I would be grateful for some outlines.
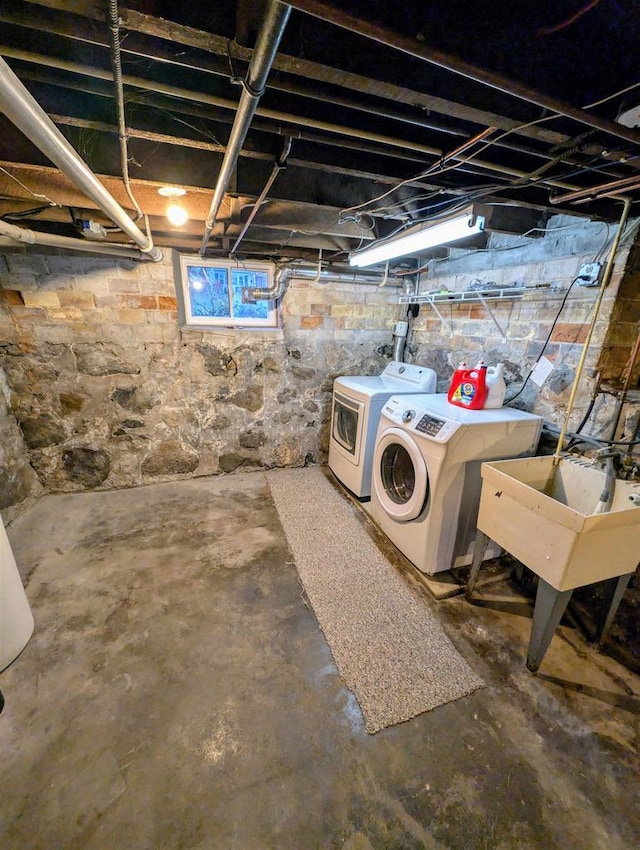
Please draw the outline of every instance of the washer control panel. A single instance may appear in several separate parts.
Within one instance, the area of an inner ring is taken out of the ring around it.
[[[411,432],[415,432],[438,443],[446,443],[460,427],[460,423],[453,420],[438,417],[412,406],[415,402],[408,402],[400,396],[389,398],[382,410],[383,415],[393,423]]]
[[[415,425],[415,430],[435,438],[440,432],[446,423],[442,420],[425,413]]]

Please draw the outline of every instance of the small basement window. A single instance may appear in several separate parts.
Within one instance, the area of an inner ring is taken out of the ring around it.
[[[221,259],[206,259],[201,257],[174,253],[174,271],[180,322],[185,327],[200,329],[230,327],[276,329],[279,325],[279,316],[275,300],[243,300],[243,290],[258,289],[270,289],[273,285],[274,264],[257,262],[243,263]]]

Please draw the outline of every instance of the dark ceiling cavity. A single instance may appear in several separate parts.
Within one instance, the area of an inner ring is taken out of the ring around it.
[[[551,212],[617,220],[624,197],[640,200],[640,131],[616,120],[640,103],[640,4],[611,0],[541,0],[504,4],[491,0],[388,3],[384,0],[294,0],[262,92],[232,168],[227,154],[241,95],[253,94],[246,78],[268,4],[245,0],[212,4],[133,0],[126,5],[100,0],[5,0],[0,7],[0,55],[116,200],[136,221],[138,204],[156,244],[214,256],[269,259],[344,262],[351,251],[417,223],[441,218],[473,202],[529,211],[528,221],[544,222]],[[106,230],[109,240],[131,244],[112,222],[3,115],[0,119],[0,219],[43,232],[76,237],[87,220]],[[182,186],[189,222],[181,227],[169,225],[159,187]],[[114,6],[119,26],[116,40],[120,72],[114,72]],[[226,177],[224,188],[217,181],[227,153]]]

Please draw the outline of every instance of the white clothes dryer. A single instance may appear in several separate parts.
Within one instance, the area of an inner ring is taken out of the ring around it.
[[[507,407],[473,412],[448,403],[446,394],[391,397],[383,406],[375,445],[372,480],[371,516],[395,546],[422,572],[432,574],[471,563],[481,489],[481,461],[511,458],[532,454],[536,449],[542,426],[542,417]],[[494,546],[487,549],[486,558],[495,557],[500,551]]]
[[[333,389],[331,430],[328,463],[335,476],[353,493],[363,501],[371,496],[371,475],[375,440],[382,406],[392,395],[424,393],[435,393],[437,377],[433,369],[403,362],[391,361],[379,376],[346,376],[335,379]]]

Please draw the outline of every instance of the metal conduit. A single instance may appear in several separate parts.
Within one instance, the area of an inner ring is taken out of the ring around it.
[[[243,89],[224,158],[220,170],[213,198],[205,223],[205,230],[199,254],[204,255],[214,224],[225,194],[228,188],[250,125],[265,87],[267,78],[292,8],[275,0],[270,0],[262,24],[246,77],[243,83]]]
[[[640,144],[640,132],[594,115],[536,91],[503,76],[477,67],[458,58],[434,49],[412,38],[359,18],[320,0],[290,0],[291,7],[410,56],[499,91],[585,125],[605,132],[617,138]]]
[[[93,173],[16,76],[2,57],[0,57],[0,107],[8,118],[62,171],[138,246],[141,251],[157,262],[162,260],[162,252],[154,246],[152,240],[141,231]]]
[[[110,0],[109,7],[109,23],[111,42],[111,56],[116,96],[116,105],[122,177],[126,192],[136,212],[137,221],[144,215],[133,193],[129,176],[127,136],[125,113],[120,41],[120,23],[117,0]]]

